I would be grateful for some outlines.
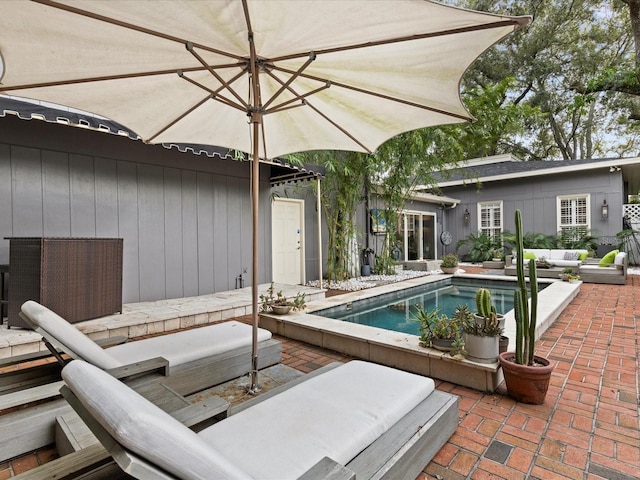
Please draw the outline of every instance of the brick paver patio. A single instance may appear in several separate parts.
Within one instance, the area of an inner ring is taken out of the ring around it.
[[[450,440],[424,469],[418,479],[588,479],[628,480],[640,478],[640,445],[638,355],[639,332],[635,312],[636,297],[640,295],[640,276],[631,275],[626,286],[583,284],[580,293],[565,310],[537,344],[537,352],[557,362],[545,405],[533,406],[516,403],[507,396],[502,385],[493,395],[437,381],[437,388],[460,396],[460,424]],[[283,363],[304,372],[308,372],[334,361],[349,361],[342,355],[281,337],[283,344]],[[6,479],[55,457],[55,451],[44,449],[29,456],[0,464],[0,480]]]

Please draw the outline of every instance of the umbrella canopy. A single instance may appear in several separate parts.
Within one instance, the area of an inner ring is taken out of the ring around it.
[[[221,0],[39,0],[0,2],[0,93],[50,101],[102,115],[127,126],[148,143],[192,143],[217,145],[250,153],[253,159],[274,157],[295,152],[324,149],[373,152],[384,140],[403,132],[423,127],[472,120],[460,99],[459,82],[464,72],[482,52],[514,30],[528,23],[530,17],[507,17],[459,9],[424,0],[361,1]],[[252,279],[254,324],[257,328],[257,217],[258,161],[252,162],[254,252]]]

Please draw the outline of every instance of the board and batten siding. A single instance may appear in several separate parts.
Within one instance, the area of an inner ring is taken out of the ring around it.
[[[521,209],[523,217],[523,225],[525,232],[534,232],[552,235],[557,234],[557,200],[558,196],[588,194],[590,198],[591,224],[590,234],[595,236],[614,237],[622,228],[622,216],[614,213],[622,211],[624,188],[621,175],[609,173],[609,169],[604,167],[598,170],[580,171],[550,175],[544,175],[492,182],[484,182],[479,189],[476,184],[442,188],[442,194],[458,199],[462,202],[453,209],[447,209],[444,229],[451,231],[453,238],[452,247],[448,251],[454,251],[456,242],[467,237],[470,233],[477,234],[478,230],[477,206],[479,202],[502,201],[503,229],[513,233],[515,209]],[[606,199],[609,206],[610,218],[602,219],[599,208]],[[463,214],[465,209],[469,210],[471,217],[468,226],[463,223]],[[460,249],[459,253],[464,253],[466,249]]]
[[[116,237],[124,239],[123,266],[123,303],[193,296],[234,289],[239,286],[238,277],[243,273],[245,287],[250,285],[252,265],[252,234],[250,191],[250,164],[186,153],[107,134],[36,121],[0,118],[0,264],[9,262],[9,241],[4,237]],[[267,283],[271,276],[271,250],[268,169],[262,167],[260,221],[260,283]],[[31,129],[32,135],[25,134],[24,129]]]

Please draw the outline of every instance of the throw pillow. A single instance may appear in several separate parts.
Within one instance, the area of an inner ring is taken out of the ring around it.
[[[615,257],[619,252],[618,250],[613,250],[609,252],[599,261],[598,266],[601,267],[606,267],[612,264],[613,264]]]
[[[571,260],[569,261],[577,260],[579,259],[579,255],[581,255],[577,252],[574,252],[568,251],[564,253],[564,260]]]
[[[526,260],[532,260],[530,259],[536,260],[536,257],[534,253],[530,252],[525,252],[523,255],[523,259]]]
[[[579,254],[579,260],[582,261],[586,260],[588,257],[588,252],[583,252]]]

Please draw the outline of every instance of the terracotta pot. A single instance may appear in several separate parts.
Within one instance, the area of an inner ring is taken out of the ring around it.
[[[515,356],[515,352],[504,352],[499,355],[500,363],[502,367],[508,394],[515,400],[523,403],[540,405],[544,403],[545,398],[550,381],[551,374],[555,365],[545,358],[534,355],[534,360],[541,366],[529,366],[516,364],[514,360]]]

